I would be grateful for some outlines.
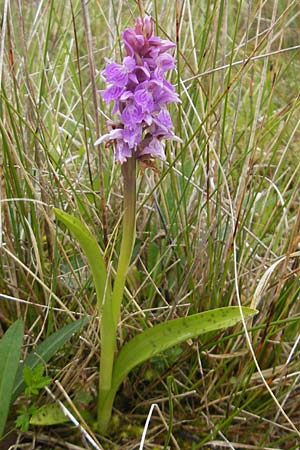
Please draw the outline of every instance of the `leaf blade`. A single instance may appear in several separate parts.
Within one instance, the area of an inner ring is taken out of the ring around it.
[[[82,318],[68,324],[54,333],[37,346],[35,350],[30,353],[26,358],[23,363],[19,364],[14,387],[12,398],[13,401],[25,390],[26,384],[23,378],[23,373],[24,367],[28,366],[33,370],[41,361],[48,362],[55,353],[71,338],[73,334],[79,331],[88,323],[89,319],[85,317]]]
[[[59,404],[55,403],[51,403],[42,406],[37,410],[33,413],[29,421],[31,425],[40,426],[47,426],[60,424],[68,422],[69,418],[65,415],[61,408]]]
[[[123,380],[127,375],[135,366],[152,357],[175,345],[205,333],[227,327],[232,326],[241,321],[240,311],[239,307],[225,307],[196,314],[189,316],[168,321],[157,325],[140,333],[123,346],[115,362],[114,367],[112,383],[112,389],[116,392]],[[249,317],[257,313],[257,311],[250,308],[243,307],[242,309],[244,316]]]
[[[53,208],[55,215],[74,235],[80,244],[87,258],[92,273],[97,295],[98,305],[100,310],[105,294],[110,298],[111,290],[107,277],[106,265],[102,253],[96,240],[86,226],[75,217],[59,209]]]
[[[0,419],[0,437],[2,436],[6,422],[13,392],[14,384],[19,364],[21,352],[24,330],[23,321],[20,319],[12,324],[0,341]]]

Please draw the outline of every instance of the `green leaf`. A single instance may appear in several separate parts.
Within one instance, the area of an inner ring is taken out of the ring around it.
[[[225,307],[200,313],[185,317],[172,320],[159,324],[140,333],[123,346],[115,362],[114,367],[112,381],[112,391],[116,392],[123,380],[132,369],[139,364],[177,344],[205,333],[216,330],[232,326],[241,321],[241,317],[239,307]],[[244,317],[249,317],[254,315],[258,312],[252,308],[242,307]]]
[[[24,332],[23,321],[20,319],[10,326],[10,327],[0,341],[0,437],[2,436],[6,422],[13,391],[14,384],[18,368],[21,352],[22,343]]]
[[[32,376],[32,371],[31,367],[30,367],[26,365],[23,370],[23,378],[27,386],[29,386],[31,384]]]
[[[27,386],[25,389],[25,393],[27,396],[32,395],[38,395],[39,391],[46,386],[51,382],[51,378],[43,375],[44,371],[44,366],[40,362],[34,369],[26,365],[23,370],[23,377],[25,382]]]
[[[60,405],[56,403],[44,405],[35,411],[32,415],[30,419],[30,424],[40,426],[47,426],[59,424],[68,422],[69,418],[64,414]]]
[[[79,331],[88,323],[89,319],[87,318],[81,318],[81,319],[74,321],[60,329],[47,338],[32,351],[26,358],[22,364],[20,364],[18,369],[12,397],[13,401],[23,392],[26,387],[25,382],[23,378],[23,371],[26,365],[33,369],[39,365],[42,361],[46,363],[50,360],[52,356],[56,354],[59,349],[73,336],[73,334]]]
[[[54,212],[57,218],[62,221],[67,228],[71,231],[80,244],[86,256],[91,269],[96,290],[99,310],[101,309],[105,292],[110,299],[111,291],[110,285],[107,279],[106,265],[100,248],[96,240],[85,225],[76,218],[65,212],[58,209],[54,208]]]
[[[34,405],[30,405],[32,406],[23,406],[22,409],[17,412],[19,413],[15,422],[16,426],[16,427],[20,428],[23,432],[29,431],[28,430],[30,423],[30,418],[34,413],[37,409]]]

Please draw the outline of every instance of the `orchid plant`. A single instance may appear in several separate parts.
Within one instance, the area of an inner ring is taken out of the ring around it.
[[[146,360],[181,342],[207,332],[234,325],[244,317],[251,316],[257,311],[246,307],[226,307],[208,311],[164,322],[142,331],[117,351],[117,331],[128,270],[135,240],[136,216],[136,161],[153,168],[155,158],[165,160],[164,141],[169,140],[181,141],[174,133],[174,128],[170,114],[167,109],[168,104],[180,101],[174,87],[165,77],[167,72],[176,68],[175,58],[169,52],[176,44],[154,35],[152,17],[146,16],[136,18],[135,27],[125,29],[122,35],[125,55],[121,64],[108,59],[103,74],[108,86],[101,93],[106,103],[114,102],[112,113],[116,115],[116,120],[108,122],[109,132],[98,138],[95,144],[105,143],[113,147],[115,161],[121,165],[124,187],[123,191],[124,205],[122,238],[119,258],[113,283],[108,273],[102,251],[97,242],[85,225],[65,212],[55,209],[56,216],[64,223],[79,241],[90,265],[96,290],[101,337],[101,354],[100,359],[98,409],[97,423],[99,432],[106,432],[111,416],[115,396],[122,382],[132,368]]]

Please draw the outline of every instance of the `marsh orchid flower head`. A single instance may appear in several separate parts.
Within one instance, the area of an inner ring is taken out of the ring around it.
[[[167,52],[176,45],[172,42],[153,35],[153,21],[148,15],[143,18],[136,18],[135,27],[125,29],[122,36],[125,52],[125,56],[120,64],[111,60],[106,60],[107,64],[102,72],[107,84],[106,90],[101,91],[102,97],[106,103],[114,102],[113,113],[118,115],[118,120],[109,122],[110,132],[102,136],[96,141],[95,145],[104,142],[114,145],[115,160],[121,164],[134,155],[138,159],[149,159],[154,158],[165,159],[164,146],[164,141],[168,139],[180,140],[174,133],[174,129],[170,115],[167,109],[168,104],[180,101],[172,84],[166,80],[165,73],[176,68],[176,59]]]

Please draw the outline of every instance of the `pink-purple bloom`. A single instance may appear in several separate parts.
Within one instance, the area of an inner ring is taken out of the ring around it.
[[[166,108],[167,104],[180,101],[172,84],[165,79],[165,72],[176,68],[175,58],[166,52],[174,47],[174,43],[153,35],[153,23],[151,17],[147,16],[143,18],[137,18],[134,29],[128,28],[123,32],[122,37],[126,54],[121,64],[108,60],[105,68],[102,73],[108,85],[106,89],[101,91],[102,97],[106,103],[114,102],[113,112],[118,114],[118,120],[114,122],[110,121],[109,126],[111,131],[98,139],[95,144],[107,141],[114,144],[115,160],[122,163],[134,155],[137,159],[154,158],[165,159],[164,146],[163,141],[167,139],[180,140],[174,133],[174,129],[170,115]]]

